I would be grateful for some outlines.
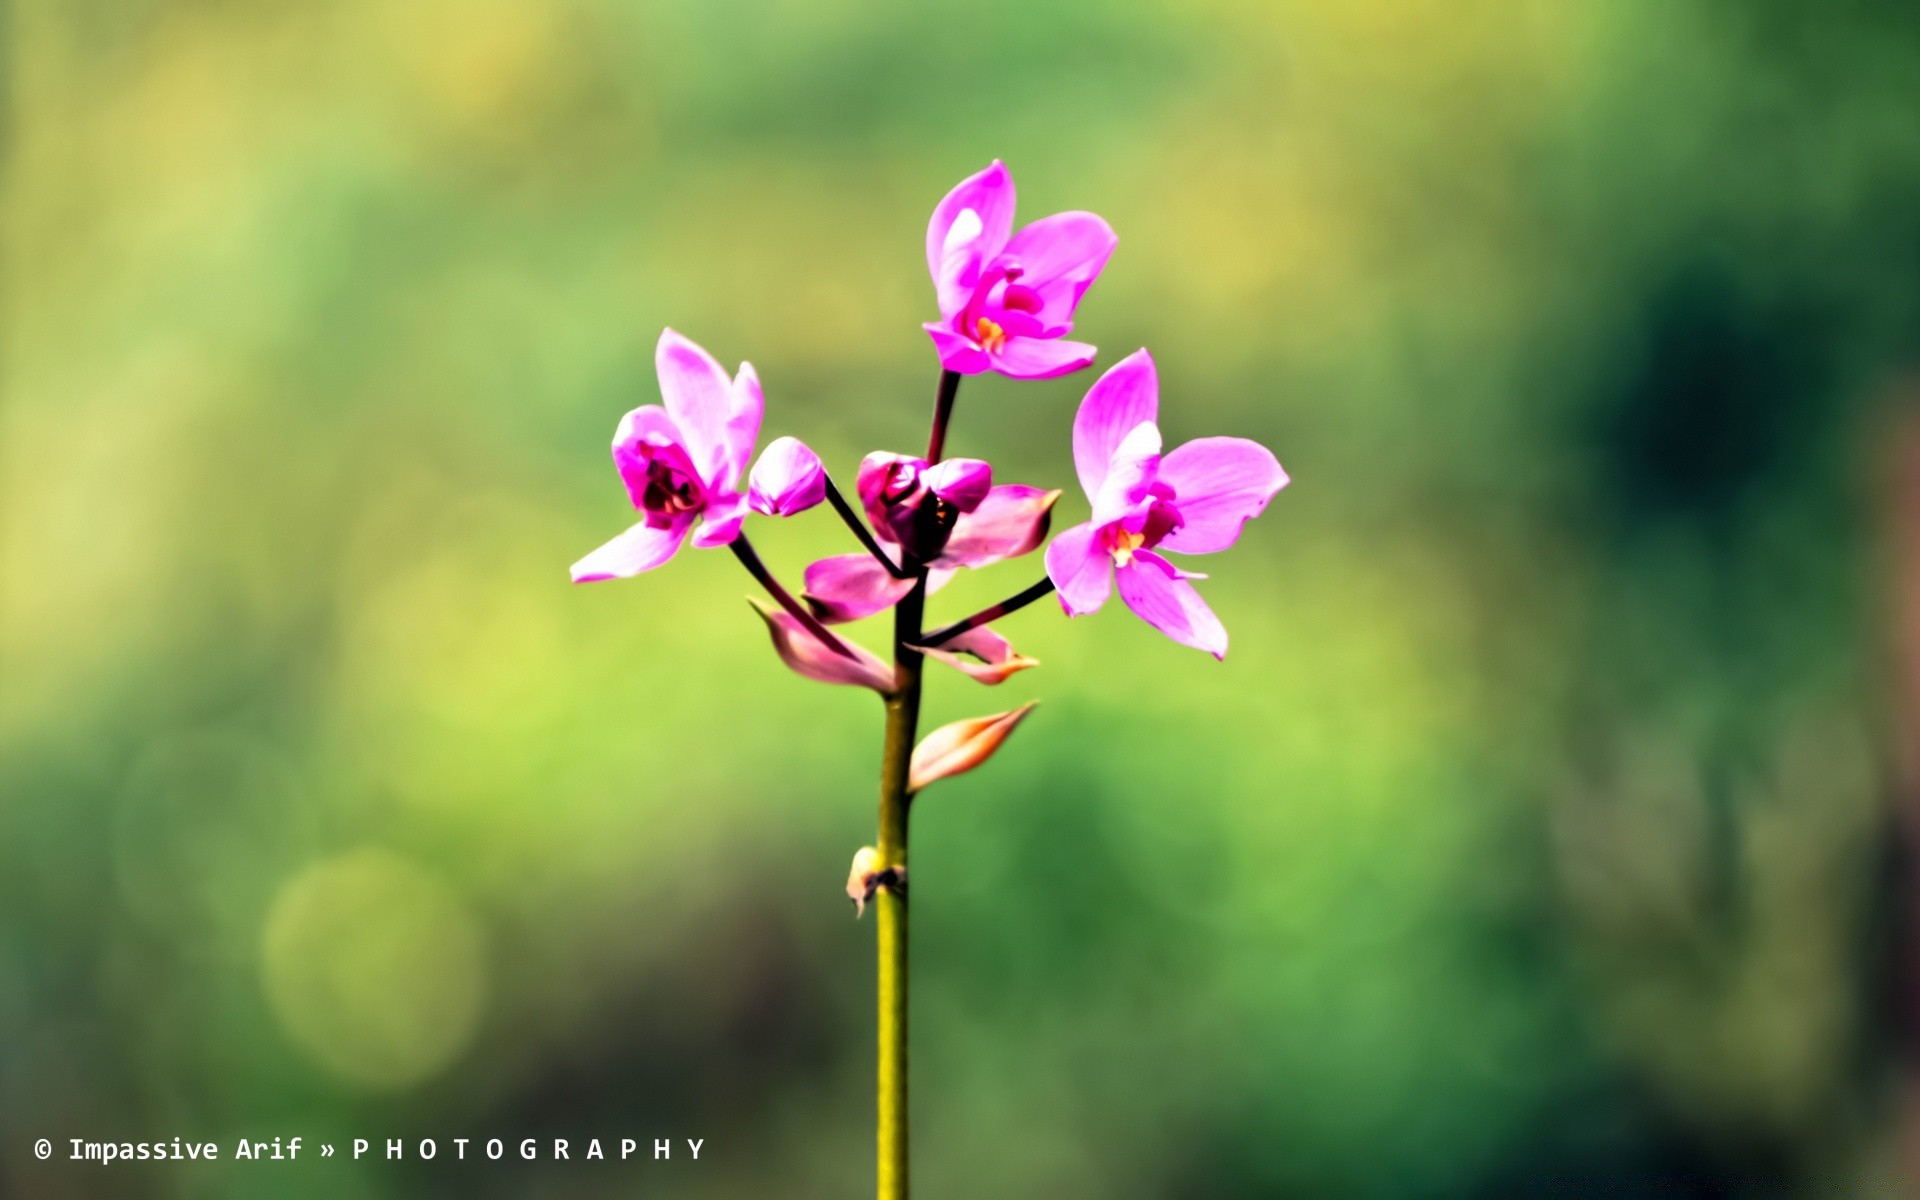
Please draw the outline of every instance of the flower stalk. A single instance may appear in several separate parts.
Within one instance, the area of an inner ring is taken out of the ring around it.
[[[885,887],[874,896],[877,949],[877,1191],[878,1200],[905,1200],[908,1195],[908,901],[903,888]],[[881,865],[904,875],[907,864],[910,763],[917,736],[923,656],[917,648],[927,585],[922,571],[908,594],[895,608],[894,643],[897,690],[885,699],[885,728],[879,795],[877,848]]]

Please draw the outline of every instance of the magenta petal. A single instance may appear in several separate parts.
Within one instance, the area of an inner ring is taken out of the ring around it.
[[[1115,571],[1122,600],[1136,615],[1176,642],[1203,650],[1223,660],[1228,646],[1228,635],[1220,621],[1178,569],[1155,553],[1136,550],[1129,564]]]
[[[1047,340],[1025,337],[1016,337],[1009,339],[999,352],[991,356],[992,369],[1010,378],[1031,380],[1053,378],[1079,370],[1091,364],[1097,356],[1097,348],[1090,344],[1060,339]]]
[[[644,522],[636,524],[576,562],[571,569],[572,582],[579,583],[630,577],[662,565],[676,555],[692,519],[685,518],[664,529],[652,527]]]
[[[693,535],[692,542],[697,548],[711,548],[730,544],[737,538],[748,510],[745,498],[737,494],[717,498],[701,513],[702,523]]]
[[[938,561],[941,565],[979,567],[1030,552],[1046,539],[1052,510],[1061,493],[1023,485],[1005,485],[993,488],[974,511],[959,517]]]
[[[823,643],[790,614],[750,598],[750,603],[767,624],[775,649],[787,666],[802,676],[826,683],[863,686],[884,694],[893,690],[895,678],[894,669],[869,651],[853,643],[845,643],[853,652],[851,659]]]
[[[1037,293],[1043,304],[1037,316],[1047,328],[1069,328],[1076,308],[1088,286],[1100,275],[1118,241],[1108,222],[1089,212],[1063,212],[1035,221],[1014,234],[1002,254],[1017,261],[1022,270],[1017,283]]]
[[[825,496],[826,475],[818,455],[796,437],[784,436],[769,443],[752,470],[749,482],[749,501],[753,511],[766,515],[786,517],[795,515],[821,503]]]
[[[933,493],[950,504],[962,514],[972,512],[987,495],[992,485],[992,467],[984,460],[958,458],[944,460],[927,468],[922,474],[922,480]]]
[[[628,412],[617,425],[612,444],[613,459],[635,509],[641,508],[643,495],[648,485],[647,459],[641,452],[641,444],[646,441],[656,445],[679,445],[682,440],[681,431],[666,410],[658,405],[646,405]],[[690,459],[686,465],[693,466]]]
[[[1127,517],[1149,498],[1151,485],[1156,481],[1160,463],[1161,436],[1153,423],[1142,423],[1134,428],[1115,449],[1098,492],[1092,496],[1092,522],[1100,527]]]
[[[942,662],[987,685],[997,685],[1016,672],[1038,665],[1037,660],[1017,654],[1005,638],[987,626],[979,626],[950,639],[938,646],[923,648],[926,655]]]
[[[742,362],[729,388],[729,404],[724,433],[727,448],[724,474],[717,482],[722,490],[732,490],[747,470],[759,433],[764,411],[764,399],[757,373],[750,363]]]
[[[733,382],[710,354],[669,327],[663,331],[656,348],[656,368],[666,409],[682,433],[687,448],[706,484],[731,487],[723,481],[730,453],[727,425],[733,406]]]
[[[1098,544],[1098,530],[1092,524],[1081,524],[1064,531],[1054,538],[1045,555],[1046,570],[1058,593],[1062,607],[1068,616],[1078,616],[1097,611],[1107,600],[1113,583],[1109,555]]]
[[[869,554],[861,553],[829,557],[810,564],[804,572],[805,599],[816,616],[824,623],[844,623],[875,614],[895,605],[911,590],[912,580],[898,580]]]
[[[1236,541],[1245,522],[1261,513],[1274,495],[1289,482],[1287,474],[1267,448],[1246,438],[1210,437],[1188,442],[1162,457],[1157,480],[1173,488],[1173,501],[1182,523],[1160,543],[1165,549],[1183,553],[1211,553],[1226,549]]]
[[[1004,164],[996,159],[986,168],[956,185],[936,206],[929,223],[926,240],[927,261],[943,316],[950,317],[964,307],[972,295],[981,265],[998,253],[1007,241],[1012,227],[1016,198],[1014,184]]]
[[[985,372],[993,366],[988,353],[975,343],[955,333],[943,323],[926,323],[923,327],[934,343],[942,367],[960,374],[969,375]]]
[[[1157,420],[1158,388],[1156,367],[1149,352],[1142,348],[1107,370],[1088,391],[1076,413],[1072,438],[1076,471],[1088,499],[1098,496],[1111,460],[1124,438],[1140,424]]]

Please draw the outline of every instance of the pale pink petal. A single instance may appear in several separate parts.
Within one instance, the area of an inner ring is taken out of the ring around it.
[[[915,747],[910,759],[909,788],[916,793],[934,782],[970,771],[989,760],[1038,702],[1030,701],[1010,712],[958,721],[934,730]]]
[[[1038,664],[1037,660],[1017,654],[1005,638],[987,626],[980,626],[949,639],[936,647],[922,647],[925,654],[954,668],[987,685],[997,685],[1013,674]]]
[[[699,548],[711,548],[730,544],[737,538],[748,510],[746,499],[738,494],[719,496],[701,513],[702,523],[693,535],[692,544]]]
[[[656,348],[656,368],[666,408],[681,432],[687,448],[703,479],[710,486],[731,486],[721,483],[731,454],[726,426],[734,405],[732,396],[733,382],[711,355],[688,339],[669,328],[663,331]]]
[[[986,461],[975,459],[956,458],[944,460],[927,468],[922,475],[923,481],[930,490],[962,513],[972,512],[987,495],[992,485],[992,468]]]
[[[936,206],[929,223],[926,240],[927,261],[943,316],[950,317],[969,302],[981,267],[1005,245],[1012,227],[1016,199],[1013,181],[1004,164],[996,159],[986,168],[956,185]]]
[[[1046,572],[1056,587],[1064,611],[1069,616],[1078,616],[1097,611],[1107,600],[1112,587],[1111,557],[1098,543],[1098,530],[1092,524],[1082,524],[1064,531],[1054,538],[1045,555]]]
[[[826,474],[818,455],[796,437],[784,436],[769,443],[752,470],[749,482],[749,500],[753,511],[766,515],[786,517],[795,515],[821,503],[825,497]]]
[[[945,323],[926,323],[923,327],[934,343],[942,368],[965,375],[978,374],[989,370],[993,365],[988,353],[974,342],[955,333]]]
[[[866,649],[853,643],[843,643],[853,652],[851,659],[826,645],[790,614],[751,598],[749,602],[767,624],[775,649],[785,663],[798,674],[824,683],[863,686],[885,694],[894,689],[895,669]]]
[[[613,459],[635,509],[642,507],[642,497],[648,485],[647,462],[640,449],[642,443],[679,445],[684,438],[678,426],[661,405],[646,405],[628,412],[617,425],[612,445]],[[687,465],[698,470],[689,458]]]
[[[1178,569],[1156,554],[1143,550],[1134,553],[1129,564],[1116,570],[1119,592],[1128,607],[1150,625],[1178,643],[1201,649],[1224,660],[1229,637],[1220,621]]]
[[[1149,498],[1151,485],[1155,482],[1160,462],[1161,439],[1157,426],[1144,422],[1127,434],[1115,449],[1098,491],[1092,498],[1092,522],[1096,525],[1106,525],[1127,516]]]
[[[630,577],[662,565],[676,554],[692,521],[689,516],[664,529],[652,527],[644,522],[636,524],[576,562],[571,569],[572,582],[580,583]]]
[[[804,572],[804,598],[815,615],[824,623],[841,623],[861,619],[895,606],[910,590],[913,581],[897,579],[869,554],[859,553],[829,557],[810,564]]]
[[[1157,480],[1170,486],[1182,524],[1160,543],[1165,550],[1186,553],[1211,553],[1226,549],[1236,541],[1245,522],[1261,513],[1274,495],[1289,482],[1287,474],[1268,449],[1246,438],[1214,437],[1189,441],[1162,457]]]
[[[1015,337],[1009,339],[1000,351],[990,355],[992,369],[1010,378],[1031,380],[1055,378],[1081,369],[1091,364],[1097,356],[1097,349],[1094,345],[1062,339],[1041,339],[1029,337]]]
[[[1156,367],[1149,352],[1142,348],[1107,370],[1089,390],[1078,409],[1073,426],[1073,446],[1076,471],[1086,495],[1091,499],[1099,495],[1113,456],[1124,438],[1141,424],[1157,420],[1158,388]]]
[[[1042,306],[1036,315],[1047,329],[1063,332],[1071,326],[1074,312],[1086,289],[1100,275],[1118,240],[1107,222],[1093,213],[1075,211],[1055,214],[1034,222],[1019,230],[1006,245],[1003,256],[1016,260],[1022,272],[1016,283],[1035,292]]]
[[[1030,552],[1044,542],[1049,528],[1051,511],[1061,494],[1058,490],[1046,491],[1026,485],[1005,485],[993,488],[975,510],[958,518],[937,563],[950,566],[977,567]]]
[[[742,362],[729,388],[729,407],[724,432],[727,448],[725,472],[717,484],[722,490],[731,490],[736,486],[751,461],[764,413],[764,399],[757,373],[750,363]]]

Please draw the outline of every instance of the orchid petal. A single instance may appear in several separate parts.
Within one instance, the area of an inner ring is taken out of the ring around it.
[[[734,405],[732,396],[733,382],[709,353],[669,327],[663,331],[656,348],[656,368],[666,410],[672,417],[705,484],[730,487],[732,483],[723,481],[731,451],[727,427]]]
[[[1128,608],[1154,628],[1179,643],[1201,649],[1223,661],[1229,641],[1223,625],[1177,567],[1148,550],[1135,551],[1129,564],[1115,571],[1121,596]]]
[[[764,400],[761,385],[756,372],[750,363],[742,362],[729,388],[729,405],[724,434],[727,450],[724,473],[718,482],[721,489],[732,490],[747,470],[759,433],[764,411]]]
[[[645,405],[628,412],[617,425],[612,445],[613,459],[635,509],[642,508],[642,498],[648,486],[648,463],[640,448],[644,444],[681,446],[683,434],[666,409],[659,405]],[[686,465],[698,470],[689,458]]]
[[[931,491],[963,514],[972,512],[987,495],[992,485],[992,466],[983,460],[956,458],[944,460],[925,469],[922,474],[922,480]]]
[[[833,624],[858,620],[893,607],[912,589],[912,579],[897,579],[869,554],[859,553],[826,558],[810,564],[805,570],[804,597],[815,615],[824,623]]]
[[[993,364],[987,352],[974,342],[956,333],[945,324],[928,322],[922,325],[933,341],[943,369],[966,375],[979,374],[992,368]]]
[[[1097,347],[1090,344],[1060,339],[1042,339],[1030,337],[1015,337],[1009,339],[1000,351],[990,356],[992,369],[1009,378],[1035,380],[1059,377],[1090,366],[1097,356]]]
[[[1090,523],[1075,526],[1057,535],[1047,549],[1045,560],[1047,574],[1056,587],[1063,610],[1070,617],[1095,612],[1106,602],[1112,587],[1110,557],[1098,544],[1098,529]]]
[[[630,577],[662,565],[677,553],[691,523],[690,516],[663,528],[657,528],[644,522],[638,523],[588,554],[571,567],[572,582],[581,583]]]
[[[788,435],[770,442],[753,468],[749,481],[749,503],[753,510],[764,515],[790,517],[818,505],[825,499],[826,474],[818,454],[798,439]]]
[[[1026,485],[1005,485],[992,488],[976,509],[958,518],[937,563],[975,568],[1028,553],[1045,541],[1053,508],[1062,493],[1057,490],[1046,491]]]
[[[737,539],[748,510],[746,499],[736,494],[716,498],[701,514],[702,522],[691,539],[696,548],[710,548],[727,545]]]
[[[1003,163],[996,159],[988,167],[960,182],[937,204],[929,223],[926,241],[927,260],[943,316],[950,317],[969,302],[981,266],[1005,245],[1012,227],[1016,196],[1012,178]]]
[[[984,624],[966,631],[936,646],[921,648],[925,654],[961,671],[984,684],[997,685],[1016,672],[1038,665],[1037,660],[1016,653],[1007,639]]]
[[[1102,526],[1117,521],[1130,514],[1149,497],[1151,485],[1155,482],[1160,463],[1161,436],[1156,426],[1149,422],[1137,426],[1123,438],[1113,454],[1098,492],[1092,498],[1092,523]]]
[[[934,782],[970,771],[989,760],[1038,702],[1030,701],[1013,711],[955,722],[933,731],[915,747],[910,760],[908,789],[917,792]]]
[[[1086,290],[1102,271],[1118,241],[1107,221],[1089,212],[1072,211],[1054,214],[1029,224],[1014,234],[1002,253],[1017,262],[1022,270],[1017,283],[1037,293],[1043,305],[1037,314],[1044,326],[1062,331],[1071,327],[1074,312]]]
[[[927,466],[925,459],[876,450],[863,457],[856,476],[856,492],[877,537],[886,542],[895,541],[890,503],[883,497],[892,476],[900,466],[911,467],[916,475]]]
[[[1157,420],[1158,393],[1157,370],[1149,352],[1142,348],[1108,369],[1088,391],[1077,412],[1073,428],[1073,446],[1076,471],[1088,499],[1098,496],[1113,456],[1125,437],[1141,424]]]
[[[750,597],[749,602],[767,624],[775,649],[787,666],[802,676],[826,683],[868,687],[883,694],[891,692],[896,684],[894,668],[857,644],[845,643],[854,654],[850,659],[822,642],[792,615]]]
[[[1184,553],[1211,553],[1226,549],[1236,541],[1245,522],[1260,514],[1274,495],[1290,481],[1286,473],[1269,449],[1246,438],[1214,437],[1189,441],[1162,457],[1157,480],[1171,487],[1181,524],[1160,542],[1166,550]]]

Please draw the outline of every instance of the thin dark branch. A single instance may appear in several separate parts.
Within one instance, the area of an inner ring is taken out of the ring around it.
[[[828,501],[867,551],[884,566],[895,580],[906,580],[914,577],[914,572],[896,563],[885,552],[859,515],[851,506],[829,476],[825,478],[826,496]]]
[[[1055,589],[1051,579],[1044,577],[1024,590],[970,616],[922,637],[919,645],[930,647],[942,644],[961,634],[1018,610],[1047,595]]]
[[[938,386],[935,409],[926,459],[930,464],[939,462],[943,456],[948,427],[961,377],[960,373],[950,370],[943,370]]]
[[[837,654],[850,659],[857,658],[851,648],[829,630],[775,578],[760,559],[745,535],[741,533],[730,545],[735,555],[753,578],[791,615],[810,633]]]

